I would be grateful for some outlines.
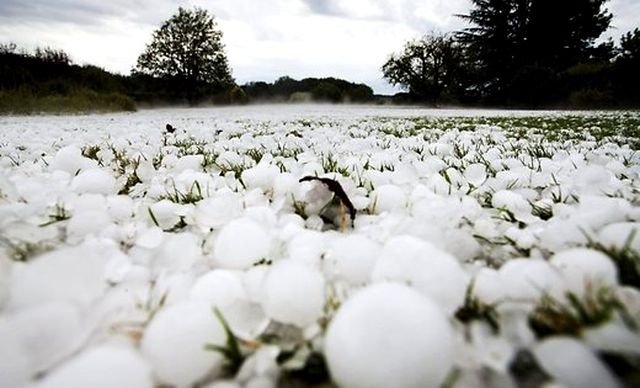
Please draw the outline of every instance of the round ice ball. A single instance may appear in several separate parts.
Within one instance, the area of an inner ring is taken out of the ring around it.
[[[90,169],[81,171],[78,175],[74,177],[71,183],[71,189],[77,193],[88,193],[108,195],[115,193],[115,179],[112,174],[102,169]]]
[[[88,387],[103,388],[122,387],[143,388],[150,388],[154,387],[151,369],[146,360],[142,358],[138,352],[128,347],[112,345],[104,345],[83,352],[58,368],[36,385],[37,388],[83,388]]]
[[[220,232],[215,241],[213,256],[213,264],[221,268],[234,269],[245,269],[250,267],[255,263],[269,256],[272,241],[270,236],[264,228],[254,221],[247,219],[239,219],[231,222],[224,227]]]
[[[401,188],[395,185],[383,185],[378,187],[377,187],[371,195],[372,206],[379,212],[392,211],[405,209],[407,205],[407,196]]]
[[[241,175],[242,180],[248,189],[259,188],[265,191],[272,190],[274,181],[280,172],[279,168],[277,166],[266,163],[260,163],[253,167],[245,170],[244,170]]]
[[[476,187],[478,187],[486,181],[487,177],[486,166],[482,164],[476,163],[477,164],[472,164],[466,167],[463,174],[468,183]]]
[[[49,170],[54,171],[59,170],[68,172],[69,174],[74,175],[80,170],[95,168],[97,165],[96,161],[86,158],[81,154],[81,150],[74,146],[68,146],[60,149],[53,158],[49,164]]]
[[[372,274],[372,280],[378,282],[390,281],[405,283],[433,299],[446,313],[451,314],[462,305],[469,279],[455,258],[447,253],[437,248],[430,243],[412,236],[397,236],[387,242],[380,253]]]
[[[337,238],[332,241],[325,255],[324,266],[325,273],[334,278],[343,280],[351,284],[358,285],[366,283],[370,278],[380,247],[381,246],[365,236],[356,234]]]
[[[615,265],[609,257],[602,253],[591,249],[579,248],[575,248],[562,251],[556,254],[550,259],[550,263],[558,269],[565,281],[568,288],[579,295],[583,294],[587,287],[611,287],[617,285],[617,270]]]
[[[342,305],[328,327],[325,344],[325,353],[330,373],[334,382],[343,387],[355,388],[398,387],[439,387],[453,365],[452,331],[448,321],[436,304],[426,297],[404,285],[389,283],[370,285],[353,296]]]
[[[283,260],[274,264],[266,275],[262,287],[263,293],[262,304],[267,316],[279,322],[292,324],[301,327],[305,327],[315,322],[322,315],[325,298],[325,286],[324,279],[319,271],[301,262],[293,260]]]
[[[598,234],[598,241],[604,246],[608,248],[613,248],[621,250],[627,248],[629,248],[637,252],[640,252],[640,223],[624,222],[626,223],[618,223],[610,224],[601,229]]]
[[[619,385],[610,372],[592,351],[585,345],[576,339],[565,337],[552,337],[541,342],[534,347],[533,352],[537,360],[544,370],[563,386],[570,387],[594,388],[607,387],[618,387]]]
[[[221,227],[242,213],[242,204],[237,195],[229,191],[220,193],[210,198],[207,198],[199,202],[196,206],[194,214],[195,219],[198,225],[205,228],[212,228],[216,229]]]
[[[70,301],[86,305],[93,302],[102,295],[107,286],[104,276],[104,269],[108,260],[108,256],[105,252],[105,247],[84,245],[71,248],[64,248],[47,253],[32,260],[24,266],[14,267],[10,293],[10,301],[13,306],[21,306],[34,305],[50,301]]]
[[[148,208],[147,212],[150,218],[150,221],[163,229],[170,229],[176,225],[180,220],[179,212],[180,208],[180,205],[165,199],[153,204]]]
[[[222,355],[216,352],[206,350],[205,345],[210,344],[224,346],[226,339],[223,327],[214,314],[209,303],[205,302],[180,302],[161,310],[156,314],[146,329],[142,340],[141,347],[143,353],[151,363],[157,377],[162,383],[183,387],[190,386],[210,372],[220,367],[223,361]]]

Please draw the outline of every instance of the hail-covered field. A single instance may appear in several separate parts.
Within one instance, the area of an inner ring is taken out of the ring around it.
[[[157,110],[128,114],[0,118],[0,387],[273,387],[277,386],[404,387],[534,387],[547,384],[558,387],[611,387],[640,385],[640,152],[640,113],[457,111],[366,107],[268,106],[217,109]],[[338,181],[348,199],[333,194],[317,177]],[[353,220],[346,202],[356,210]]]

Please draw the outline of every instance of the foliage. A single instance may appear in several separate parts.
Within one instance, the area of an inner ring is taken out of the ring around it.
[[[258,82],[251,82],[246,84],[242,87],[250,101],[275,102],[283,102],[290,101],[303,93],[309,95],[311,100],[338,103],[336,102],[370,102],[374,100],[373,90],[367,85],[349,82],[341,79],[331,78],[305,78],[301,80],[296,80],[288,76],[284,76],[277,79],[274,83]]]
[[[184,82],[186,87],[196,92],[199,86],[208,85],[213,85],[219,88],[225,88],[234,84],[222,41],[222,33],[219,29],[213,17],[205,9],[197,8],[190,10],[180,7],[177,13],[163,23],[161,27],[153,33],[152,42],[146,46],[145,50],[138,58],[136,71],[160,78],[173,78]]]
[[[552,74],[558,74],[574,64],[588,61],[597,50],[593,43],[609,26],[612,16],[604,6],[607,0],[571,0],[560,2],[550,2],[542,0],[472,0],[473,7],[469,14],[460,16],[473,25],[458,34],[459,41],[467,46],[480,78],[477,86],[481,90],[484,97],[497,102],[507,103],[522,94],[529,95],[538,102],[549,102],[549,97],[554,95],[547,90],[540,90],[537,82],[543,71]],[[553,77],[543,76],[543,85],[553,85]],[[531,77],[531,82],[523,83],[523,78]],[[606,46],[598,46],[601,52]]]
[[[406,43],[401,53],[392,54],[382,68],[384,76],[392,85],[399,85],[408,90],[410,94],[420,99],[437,102],[444,91],[448,89],[454,89],[461,78],[463,58],[463,50],[453,37],[446,35],[427,35],[422,38]]]

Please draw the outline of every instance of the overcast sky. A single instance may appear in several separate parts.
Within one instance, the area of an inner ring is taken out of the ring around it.
[[[181,6],[201,6],[215,15],[224,35],[223,39],[234,76],[239,84],[254,80],[272,81],[283,74],[294,78],[332,76],[369,84],[377,93],[388,93],[394,90],[381,79],[380,68],[390,53],[399,50],[406,41],[432,31],[446,32],[463,28],[464,24],[455,14],[468,13],[471,0],[199,0],[189,1],[167,0],[0,0],[0,42],[15,42],[21,47],[31,49],[37,46],[50,46],[63,49],[79,64],[91,63],[111,71],[128,74],[156,28]],[[608,7],[614,15],[613,28],[606,34],[617,39],[620,34],[640,26],[640,0],[610,0]]]

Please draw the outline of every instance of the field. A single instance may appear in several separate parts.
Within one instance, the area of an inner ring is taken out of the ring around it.
[[[640,123],[639,112],[541,112],[300,105],[157,110],[101,115],[0,117],[0,387],[272,387],[276,386],[407,387],[536,387],[546,383],[569,387],[640,386]],[[316,176],[339,182],[347,198],[336,196]]]

